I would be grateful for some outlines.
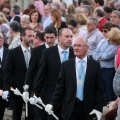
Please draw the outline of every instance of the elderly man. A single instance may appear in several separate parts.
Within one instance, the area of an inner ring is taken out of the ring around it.
[[[23,28],[30,27],[29,23],[30,25],[30,20],[28,15],[22,15],[21,18],[20,22],[21,24],[22,29]]]
[[[112,23],[118,25],[120,29],[120,11],[114,10],[116,11],[113,11],[111,15],[111,19],[110,19]]]
[[[91,58],[93,52],[96,48],[100,41],[104,38],[102,34],[97,27],[98,25],[98,20],[97,19],[93,17],[89,17],[87,23],[87,27],[88,33],[87,37],[89,46],[88,54]]]
[[[103,98],[103,88],[101,76],[100,64],[87,56],[87,54],[89,47],[86,40],[82,38],[77,38],[73,46],[74,53],[76,57],[67,61],[62,63],[58,81],[56,85],[56,87],[51,100],[47,106],[46,104],[45,110],[50,113],[51,113],[53,106],[55,111],[56,106],[62,98],[62,103],[61,116],[63,120],[93,120],[95,116],[91,114],[96,114],[98,119],[99,120],[100,120],[101,116],[102,116]]]
[[[94,11],[94,17],[98,19],[99,22],[98,27],[99,30],[102,31],[102,27],[104,23],[105,24],[107,21],[107,20],[104,16],[104,9],[100,7],[97,7]]]

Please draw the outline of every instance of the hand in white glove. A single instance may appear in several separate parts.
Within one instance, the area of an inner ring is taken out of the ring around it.
[[[51,104],[47,104],[45,107],[45,111],[50,115],[54,112],[51,110],[53,110],[53,106]]]
[[[23,98],[24,102],[28,102],[29,96],[29,92],[23,92]]]
[[[33,97],[32,96],[29,100],[30,104],[35,105],[37,102],[35,98]]]
[[[4,91],[2,95],[2,98],[7,101],[8,101],[8,99],[9,91]]]
[[[102,116],[102,113],[94,109],[90,114],[89,112],[90,115],[95,114],[96,114],[98,120],[100,120]]]
[[[3,94],[3,90],[0,90],[0,96],[4,95]]]

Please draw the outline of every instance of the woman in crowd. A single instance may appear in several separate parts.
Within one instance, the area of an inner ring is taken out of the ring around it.
[[[78,24],[77,21],[73,20],[70,20],[68,24],[68,28],[71,29],[71,30],[73,34],[73,40],[72,45],[76,39],[80,37],[85,38],[86,38],[87,34],[86,31],[83,30],[78,28]]]
[[[0,31],[3,35],[4,36],[4,40],[6,43],[9,36],[9,27],[8,23],[9,23],[5,16],[1,11],[0,14]]]
[[[41,20],[41,16],[42,18],[41,14],[36,10],[34,9],[30,11],[30,27],[34,30],[42,31],[43,29],[42,25],[40,24]]]
[[[57,29],[58,33],[60,29],[67,27],[66,23],[62,21],[62,17],[60,11],[57,9],[53,9],[51,12],[51,18],[53,22],[52,21],[51,26],[53,26]]]
[[[83,30],[87,31],[87,27],[86,22],[87,24],[87,18],[84,14],[80,13],[76,14],[76,20],[78,24],[78,28],[82,29]]]

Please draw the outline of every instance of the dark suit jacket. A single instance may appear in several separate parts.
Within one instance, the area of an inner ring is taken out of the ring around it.
[[[32,53],[29,65],[26,75],[24,84],[25,84],[29,85],[30,89],[32,89],[34,80],[35,80],[36,75],[38,71],[38,69],[41,59],[43,50],[46,48],[45,44],[44,44],[42,45],[41,45],[33,49],[32,48]]]
[[[62,104],[62,108],[61,115],[64,120],[68,120],[69,119],[71,114],[72,114],[75,102],[77,88],[76,71],[75,63],[75,59],[72,59],[67,61],[62,64],[60,73],[58,83],[57,83],[55,91],[54,91],[52,99],[50,103],[51,104],[55,107],[59,102],[60,99],[63,98]],[[84,107],[84,115],[88,120],[89,116],[89,113],[94,109],[95,109],[101,112],[102,111],[103,103],[103,87],[101,77],[101,72],[99,63],[90,58],[88,58],[87,64],[87,68],[86,73],[84,87],[84,101],[83,99]]]
[[[18,47],[17,47],[11,50],[9,50],[6,61],[4,73],[4,90],[9,90],[10,88],[11,85],[14,88],[18,88],[22,93],[23,91],[23,87],[26,73],[27,69],[25,61],[23,52],[21,46],[20,46]]]
[[[54,92],[55,86],[56,84],[58,79],[59,73],[61,66],[60,56],[58,50],[58,46],[57,45],[50,48],[44,50],[41,61],[39,70],[37,74],[33,89],[33,93],[37,94],[35,95],[40,95],[40,96],[44,94],[44,102],[47,103],[49,102],[52,96],[53,90]],[[70,46],[69,53],[69,58],[73,58],[74,56],[73,50]],[[44,92],[41,93],[41,90],[44,89]],[[45,86],[42,85],[46,84],[45,85]]]
[[[3,72],[4,68],[7,55],[8,51],[8,49],[7,48],[3,48],[3,58],[1,62],[0,73],[0,89],[3,89]]]

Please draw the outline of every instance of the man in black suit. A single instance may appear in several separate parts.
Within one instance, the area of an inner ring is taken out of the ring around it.
[[[101,72],[99,63],[90,58],[87,57],[87,52],[89,47],[86,40],[82,38],[78,38],[74,43],[73,47],[76,58],[71,59],[67,61],[62,64],[59,76],[58,82],[57,84],[51,100],[46,106],[45,109],[47,112],[51,113],[51,112],[54,106],[54,109],[61,99],[62,97],[62,103],[61,116],[63,120],[93,120],[94,115],[91,114],[96,114],[98,120],[100,120],[101,116],[102,116],[103,98],[103,88],[101,76]]]
[[[8,51],[8,49],[4,47],[3,48],[4,40],[2,33],[0,33],[0,90],[3,90],[3,72],[6,58]],[[6,101],[2,99],[1,95],[0,97],[0,120],[3,120],[3,117],[6,105]]]
[[[3,83],[4,90],[3,95],[3,99],[7,99],[7,94],[9,94],[10,87],[17,88],[19,89],[22,94],[23,90],[23,87],[26,73],[29,62],[29,61],[31,54],[31,50],[30,46],[33,40],[34,36],[34,32],[33,30],[29,28],[25,28],[24,30],[23,28],[21,35],[22,41],[21,45],[9,51],[8,55],[7,55],[5,67],[4,72],[4,85]],[[10,96],[13,97],[13,104],[14,102],[13,109],[13,114],[12,119],[15,120],[21,120],[22,111],[23,103],[24,103],[22,97],[15,95]],[[31,112],[28,111],[28,118],[25,119],[28,120],[34,120],[34,116],[32,116],[34,112],[33,111]],[[31,110],[30,108],[29,110]]]
[[[45,43],[44,43],[41,45],[37,47],[32,50],[32,53],[30,61],[28,71],[27,69],[27,73],[26,75],[24,84],[27,85],[25,84],[29,85],[30,88],[29,89],[30,94],[31,92],[35,78],[38,71],[39,66],[42,56],[42,54],[43,50],[54,45],[55,45],[55,41],[57,38],[57,32],[55,28],[51,26],[48,26],[45,30],[45,36],[44,34]],[[45,120],[46,116],[46,112],[42,110],[41,110],[38,108],[36,108],[36,113],[35,111],[36,119],[39,120]],[[40,32],[36,33],[36,38],[34,39],[38,39],[38,38],[40,34],[37,34]]]
[[[49,102],[50,101],[54,90],[56,85],[59,74],[60,69],[61,65],[62,60],[63,61],[74,57],[73,51],[72,47],[70,47],[72,43],[73,34],[72,34],[71,30],[67,28],[64,28],[60,30],[59,35],[59,44],[57,45],[44,50],[43,53],[42,58],[40,63],[39,68],[35,81],[33,89],[33,94],[35,94],[37,96],[41,96],[45,104]],[[32,99],[31,97],[31,104],[34,104],[34,98]],[[55,118],[50,118],[53,119]],[[67,55],[64,55],[65,54]]]

